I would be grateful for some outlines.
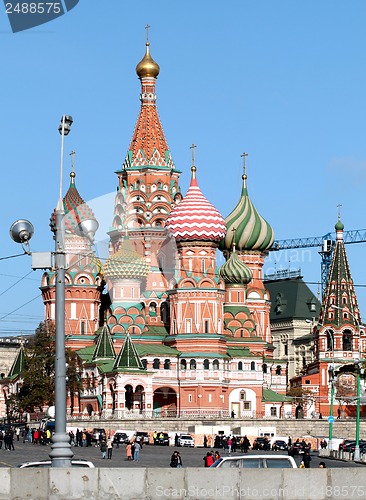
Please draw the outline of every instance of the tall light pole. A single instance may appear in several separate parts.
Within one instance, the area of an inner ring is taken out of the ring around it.
[[[334,350],[333,352],[333,362],[331,366],[329,366],[328,373],[329,381],[331,386],[330,405],[330,414],[328,418],[329,426],[328,447],[330,451],[333,451],[333,441],[332,443],[333,435],[333,426],[334,418],[333,414],[334,396],[335,371],[334,366]]]
[[[359,444],[360,438],[360,408],[361,386],[361,372],[362,370],[360,365],[364,361],[361,354],[361,335],[360,324],[358,318],[352,313],[347,309],[334,305],[332,305],[331,308],[341,310],[346,310],[348,314],[354,318],[358,332],[358,351],[359,357],[358,362],[354,361],[354,365],[357,371],[357,383],[356,406],[356,428],[355,445],[354,460],[360,460],[360,448]]]
[[[73,454],[69,441],[69,437],[66,432],[66,367],[65,344],[65,257],[64,238],[65,234],[64,219],[65,215],[62,196],[63,157],[64,155],[64,137],[70,132],[70,128],[73,122],[71,116],[63,115],[59,129],[61,136],[61,143],[59,197],[56,210],[55,257],[56,280],[55,313],[56,317],[55,360],[55,433],[52,439],[52,450],[49,455],[52,461],[52,467],[70,467]]]

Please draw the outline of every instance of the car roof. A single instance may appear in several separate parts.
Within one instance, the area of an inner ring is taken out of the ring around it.
[[[17,468],[22,468],[41,467],[39,468],[46,467],[51,467],[52,465],[52,461],[50,460],[44,460],[42,461],[31,461],[23,463],[17,466]],[[84,460],[72,460],[71,463],[72,463],[72,467],[78,467],[95,468],[94,464],[90,461]]]

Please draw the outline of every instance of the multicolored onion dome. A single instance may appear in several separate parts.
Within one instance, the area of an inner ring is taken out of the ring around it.
[[[240,259],[235,251],[233,251],[228,260],[219,268],[218,272],[220,277],[224,280],[227,285],[246,285],[251,281],[252,277],[252,271]]]
[[[268,249],[272,246],[274,239],[274,231],[267,221],[258,213],[250,199],[247,192],[246,181],[247,177],[245,173],[243,176],[243,184],[241,196],[238,203],[234,209],[226,219],[227,232],[226,237],[222,242],[220,246],[220,250],[231,250],[234,242],[238,251],[253,250],[264,251]]]
[[[118,252],[109,257],[103,266],[103,272],[105,277],[111,279],[141,279],[147,277],[150,271],[149,266],[144,258],[139,255],[132,247],[128,238],[126,236]]]
[[[166,229],[173,235],[177,241],[201,241],[218,242],[222,240],[226,233],[226,226],[225,221],[218,211],[203,195],[198,185],[196,178],[196,167],[192,166],[192,177],[190,185],[186,195],[183,199],[172,211],[166,222]]]
[[[160,67],[151,57],[149,48],[150,44],[149,42],[146,42],[146,51],[145,55],[141,61],[140,61],[136,67],[136,73],[140,79],[146,77],[152,77],[157,78],[160,72]]]
[[[80,234],[79,227],[80,222],[88,220],[96,220],[95,216],[90,207],[85,202],[80,195],[75,184],[75,172],[70,172],[70,185],[68,191],[63,199],[63,203],[65,215],[64,219],[65,223],[65,233]],[[50,226],[52,232],[56,232],[56,208],[50,218]]]

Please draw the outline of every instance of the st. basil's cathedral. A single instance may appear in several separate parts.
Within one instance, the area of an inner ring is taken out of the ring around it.
[[[70,175],[70,186],[64,198],[66,266],[65,317],[66,346],[77,352],[83,364],[81,394],[68,395],[74,402],[68,413],[121,418],[133,415],[149,416],[264,417],[280,418],[293,413],[293,404],[286,394],[289,383],[287,359],[276,356],[270,322],[271,298],[263,280],[263,264],[274,241],[274,230],[253,205],[248,193],[245,153],[241,191],[236,205],[225,219],[201,191],[192,145],[191,181],[187,193],[182,195],[179,184],[180,170],[175,166],[157,110],[156,82],[161,68],[150,56],[150,45],[147,40],[145,55],[135,69],[141,84],[141,109],[123,165],[117,172],[117,192],[114,203],[114,214],[109,233],[109,256],[104,263],[96,257],[91,241],[76,229],[81,221],[96,218],[76,187],[74,167]],[[339,220],[336,245],[342,249],[334,254],[330,277],[321,312],[322,327],[314,328],[315,356],[312,363],[295,381],[298,388],[310,383],[318,398],[311,410],[329,409],[327,366],[334,361],[336,348],[326,323],[335,318],[348,332],[339,331],[339,350],[346,342],[352,360],[362,341],[352,342],[360,334],[360,317],[342,242],[342,228]],[[45,272],[42,279],[41,290],[45,308],[45,320],[55,321],[55,273]],[[20,354],[6,380],[19,378]],[[223,252],[225,263],[217,267],[217,252]],[[352,304],[352,313],[346,316],[339,311]],[[51,218],[51,231],[55,230],[55,214]],[[332,292],[339,281],[339,295]],[[341,261],[343,275],[338,277]]]

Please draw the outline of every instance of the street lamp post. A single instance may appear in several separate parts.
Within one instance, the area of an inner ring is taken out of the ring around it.
[[[331,366],[330,365],[328,371],[329,381],[331,386],[330,405],[330,414],[328,419],[329,425],[328,447],[329,451],[332,452],[333,450],[333,426],[334,418],[333,414],[334,396],[334,381],[335,383],[334,377],[335,373],[334,372],[334,360]],[[334,358],[334,350],[333,352],[333,360]]]
[[[59,197],[56,210],[55,257],[56,281],[55,311],[56,321],[55,356],[55,433],[52,439],[52,450],[49,455],[52,461],[52,467],[70,467],[73,454],[69,441],[69,437],[66,432],[66,367],[65,344],[65,259],[64,237],[65,235],[64,220],[65,215],[62,196],[63,157],[64,155],[64,138],[70,131],[71,124],[73,123],[71,116],[63,115],[59,129],[61,136],[60,179],[60,186]]]
[[[357,370],[357,384],[356,407],[356,428],[355,445],[354,460],[360,460],[360,448],[359,444],[360,438],[360,416],[361,378],[361,374],[362,370],[360,364],[363,362],[361,354],[361,335],[360,324],[358,318],[351,312],[347,309],[347,313],[354,318],[358,332],[359,337],[358,340],[358,346],[359,360],[354,362],[354,364]],[[344,310],[344,308],[335,305],[331,305],[332,308],[340,310]]]

